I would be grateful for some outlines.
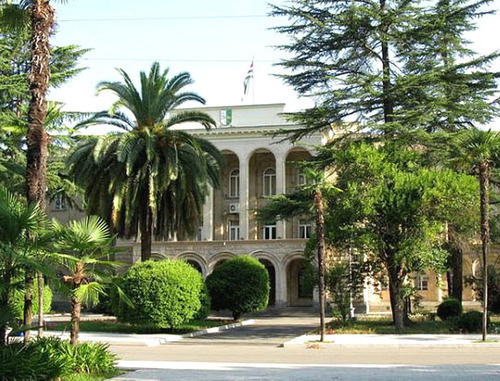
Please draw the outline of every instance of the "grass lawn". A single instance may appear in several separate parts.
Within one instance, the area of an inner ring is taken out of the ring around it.
[[[162,328],[151,325],[135,325],[124,323],[105,321],[88,321],[80,322],[80,332],[98,332],[138,334],[156,334],[160,333],[167,334],[182,334],[189,333],[208,328],[219,326],[235,322],[232,320],[207,319],[203,320],[194,320],[183,324],[175,328]],[[69,321],[64,323],[52,323],[45,328],[49,331],[70,331],[70,325]]]
[[[360,316],[357,320],[352,322],[347,326],[343,326],[340,320],[333,320],[327,324],[327,334],[396,334],[395,328],[392,324],[392,320],[390,316],[385,316],[376,315],[372,316]],[[437,317],[435,321],[431,321],[427,315],[418,315],[412,318],[414,325],[405,328],[404,334],[448,334],[453,333],[451,321],[441,321]],[[495,333],[500,332],[500,315],[491,315],[491,323],[489,329],[490,333]]]
[[[103,375],[81,374],[74,374],[70,376],[65,376],[61,378],[61,381],[101,381],[116,377],[124,373],[124,372],[120,370],[116,370],[115,372]]]

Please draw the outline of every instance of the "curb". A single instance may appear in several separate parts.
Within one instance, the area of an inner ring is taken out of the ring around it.
[[[188,334],[182,335],[182,338],[190,338],[204,335],[209,334],[216,333],[234,328],[236,328],[244,326],[251,325],[255,323],[255,319],[247,319],[249,320],[244,320],[240,322],[232,323],[217,327],[208,328],[203,330],[193,332]]]
[[[406,338],[402,338],[400,342],[396,340],[386,340],[382,337],[373,340],[369,340],[362,342],[347,342],[337,339],[332,335],[325,337],[325,342],[319,342],[319,335],[311,335],[305,334],[283,343],[281,347],[295,347],[299,345],[308,346],[318,346],[321,348],[334,348],[338,349],[345,348],[361,348],[365,349],[382,348],[392,348],[396,349],[415,348],[446,348],[450,349],[465,348],[500,348],[500,342],[496,341],[483,343],[476,340],[464,340],[456,341],[452,340],[448,341],[438,339],[424,343],[412,341]]]
[[[104,342],[116,346],[124,345],[129,346],[143,346],[152,347],[162,345],[166,345],[174,342],[178,342],[186,338],[196,337],[208,334],[216,333],[234,328],[237,328],[243,326],[255,324],[255,319],[250,319],[234,323],[228,324],[222,326],[209,328],[203,330],[197,331],[182,335],[165,334],[164,336],[152,334],[153,335],[127,334],[122,335],[118,334],[111,334],[102,333],[102,336],[98,333],[84,332],[80,332],[79,337],[79,341]],[[57,336],[61,338],[69,338],[69,332],[53,331],[49,331],[45,333],[52,336]]]

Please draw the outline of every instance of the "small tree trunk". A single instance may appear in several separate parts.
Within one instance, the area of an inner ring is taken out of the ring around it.
[[[489,187],[490,171],[489,162],[483,161],[479,167],[480,195],[481,234],[483,270],[482,272],[483,280],[483,310],[482,333],[482,341],[486,341],[487,329],[488,293],[488,274],[487,261],[489,237]]]
[[[463,283],[463,250],[457,247],[453,247],[451,253],[451,261],[452,261],[451,265],[453,277],[451,281],[452,285],[452,291],[450,295],[454,298],[458,300],[462,303]]]
[[[0,325],[0,346],[5,346],[7,345],[7,341],[6,337],[7,333],[7,327],[5,324],[1,324],[3,325]]]
[[[324,269],[325,265],[324,261],[325,251],[324,221],[323,197],[321,190],[316,190],[314,193],[314,198],[316,210],[316,228],[318,269],[319,308],[320,316],[320,341],[323,342],[325,334],[325,271]]]
[[[11,262],[7,260],[4,264],[4,275],[2,281],[4,283],[4,287],[0,289],[0,309],[7,310],[9,305],[10,288],[12,279],[12,269]],[[0,324],[0,346],[4,346],[7,345],[7,325],[5,321],[4,323]]]
[[[34,272],[30,270],[26,272],[25,281],[25,287],[23,319],[23,325],[26,327],[32,327],[33,304],[34,282]],[[30,336],[30,330],[26,330],[24,333],[24,343],[28,343]]]
[[[394,104],[391,80],[391,70],[390,49],[387,37],[390,26],[390,21],[387,16],[386,0],[379,0],[380,9],[384,17],[381,24],[380,43],[382,55],[382,71],[383,77],[382,82],[384,123],[392,123],[394,119]]]
[[[44,279],[43,274],[39,271],[37,272],[38,278],[38,332],[38,337],[42,337],[43,336],[44,324],[44,299],[43,301]]]
[[[397,333],[402,333],[404,330],[404,326],[405,308],[404,301],[401,294],[401,282],[398,278],[398,274],[395,273],[395,271],[388,268],[389,284],[389,290],[391,302],[393,321]]]

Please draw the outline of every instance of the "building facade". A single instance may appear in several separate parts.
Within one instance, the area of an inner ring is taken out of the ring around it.
[[[186,260],[206,277],[221,262],[237,255],[249,254],[260,260],[268,269],[271,283],[270,304],[280,307],[291,306],[312,306],[315,302],[315,295],[307,284],[303,255],[305,245],[313,230],[313,221],[302,216],[268,225],[258,224],[255,211],[266,203],[269,196],[293,192],[297,186],[305,183],[306,179],[297,163],[311,157],[317,147],[332,137],[317,133],[294,144],[276,133],[300,127],[287,122],[282,115],[285,104],[269,104],[265,105],[244,105],[229,107],[203,107],[195,110],[207,112],[217,123],[217,127],[207,131],[196,126],[185,126],[191,133],[210,141],[222,152],[226,161],[220,189],[211,189],[204,206],[203,223],[195,239],[187,241],[152,242],[153,259],[174,258]],[[415,286],[420,294],[422,307],[434,308],[447,295],[445,276],[429,272],[415,276]],[[389,293],[383,282],[367,279],[362,299],[359,304],[361,311],[390,311]],[[464,275],[480,275],[479,251],[470,251],[464,261]],[[130,249],[119,259],[131,263],[140,261],[140,242],[123,242],[119,245]],[[63,221],[76,218],[78,213],[67,210],[60,200],[55,200],[51,205],[51,214]],[[476,296],[470,287],[464,287],[464,303],[477,308]]]

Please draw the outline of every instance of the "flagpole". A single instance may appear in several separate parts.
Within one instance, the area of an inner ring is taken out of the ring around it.
[[[253,80],[252,87],[252,105],[255,105],[255,70],[253,70],[253,74],[252,79]],[[254,64],[254,57],[252,57],[252,68]]]

